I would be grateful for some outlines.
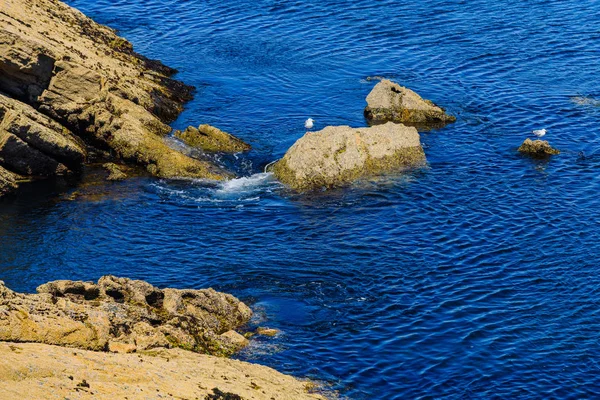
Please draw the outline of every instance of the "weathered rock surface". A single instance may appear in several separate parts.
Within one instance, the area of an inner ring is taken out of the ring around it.
[[[94,350],[108,350],[120,352],[130,352],[162,347],[178,347],[199,352],[218,355],[229,355],[242,347],[232,339],[236,337],[231,331],[247,322],[253,313],[248,307],[233,296],[209,289],[197,290],[159,289],[143,281],[104,276],[97,283],[74,281],[57,281],[44,284],[37,288],[37,294],[27,294],[15,293],[2,284],[0,288],[0,340],[15,342],[34,342]]]
[[[269,368],[240,361],[194,353],[178,349],[166,349],[146,351],[139,354],[119,354],[76,350],[35,343],[0,343],[0,398],[30,400],[46,399],[51,400],[78,399],[124,399],[137,400],[160,399],[236,399],[293,400],[324,399],[321,395],[306,393],[313,384],[300,381]]]
[[[191,98],[192,88],[169,77],[177,71],[135,53],[130,43],[119,37],[110,28],[97,24],[78,11],[56,0],[7,0],[0,3],[0,93],[0,116],[3,128],[0,132],[0,163],[5,169],[22,175],[47,176],[79,169],[86,159],[85,145],[109,151],[115,158],[137,163],[147,168],[150,173],[162,177],[190,177],[222,179],[229,175],[207,161],[194,159],[168,146],[163,137],[172,131],[167,123],[176,118],[183,108],[183,103]]]
[[[251,146],[230,134],[208,124],[203,124],[197,128],[190,126],[184,131],[176,131],[174,135],[190,146],[195,147],[207,152],[221,152],[234,153],[247,151],[251,150]]]
[[[108,177],[106,179],[109,181],[121,181],[126,179],[127,178],[127,174],[122,171],[121,167],[113,163],[105,163],[104,165],[103,163],[103,168],[109,173]]]
[[[0,166],[0,197],[9,193],[13,191],[17,188],[17,182],[18,176],[15,174],[7,170]]]
[[[443,123],[454,122],[456,118],[445,113],[444,109],[439,107],[429,100],[425,100],[413,91],[387,79],[382,79],[372,90],[367,97],[367,106],[364,111],[365,117],[370,121],[374,123],[380,123],[389,121],[405,123]]]
[[[47,176],[65,172],[69,167],[77,170],[85,160],[87,155],[83,141],[74,135],[67,129],[28,105],[0,94],[0,165],[22,175],[41,176]]]
[[[546,157],[552,155],[560,154],[560,151],[554,148],[549,145],[548,141],[538,140],[532,140],[527,138],[518,149],[519,152],[527,154],[536,157]]]
[[[285,184],[297,190],[307,190],[344,185],[363,176],[376,174],[422,164],[425,160],[425,155],[421,146],[419,134],[415,128],[389,122],[368,128],[354,128],[347,126],[331,126],[316,132],[309,132],[299,139],[273,167],[276,177]]]

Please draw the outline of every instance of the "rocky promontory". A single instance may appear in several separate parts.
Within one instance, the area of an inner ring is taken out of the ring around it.
[[[91,153],[103,153],[108,161],[117,160],[140,165],[153,175],[161,177],[189,177],[223,179],[230,175],[209,162],[192,158],[168,146],[163,137],[172,131],[168,124],[179,115],[185,102],[192,98],[193,88],[171,78],[175,70],[134,52],[132,45],[108,27],[98,24],[78,11],[57,0],[8,0],[0,3],[0,195],[10,192],[21,181],[58,175],[77,173],[89,159]]]
[[[143,281],[105,275],[97,283],[76,281],[57,281],[38,286],[36,294],[16,293],[0,283],[0,340],[15,342],[34,342],[93,350],[120,352],[131,352],[161,347],[177,347],[209,354],[229,355],[241,348],[246,340],[234,330],[249,321],[252,313],[249,308],[233,296],[209,289],[197,290],[159,289]]]
[[[10,398],[19,392],[21,398],[63,398],[75,395],[79,398],[94,395],[104,398],[148,399],[166,395],[170,398],[287,399],[319,399],[323,397],[307,393],[309,384],[279,373],[269,368],[222,358],[248,345],[248,339],[235,331],[249,321],[252,311],[235,297],[209,289],[160,289],[143,281],[104,275],[97,283],[77,281],[55,281],[39,286],[35,295],[13,292],[0,281],[0,389],[0,398]],[[220,392],[234,397],[218,397]]]
[[[354,128],[347,126],[329,126],[320,131],[308,132],[287,151],[283,158],[275,163],[273,167],[274,174],[280,181],[296,190],[311,190],[345,185],[359,178],[423,164],[425,160],[425,155],[420,142],[420,136],[415,128],[389,122],[383,125],[378,125],[368,128]]]

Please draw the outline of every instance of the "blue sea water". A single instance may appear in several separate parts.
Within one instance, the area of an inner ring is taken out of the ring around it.
[[[238,358],[271,366],[283,372],[322,381],[328,390],[349,399],[600,398],[600,142],[600,87],[600,4],[594,0],[411,1],[135,0],[71,0],[67,2],[130,40],[137,51],[179,69],[178,78],[197,87],[196,96],[173,126],[179,128],[209,122],[250,142],[255,148],[250,154],[225,161],[244,177],[227,183],[138,179],[88,188],[35,186],[24,190],[17,198],[0,203],[0,277],[14,290],[33,291],[37,285],[56,279],[94,280],[106,273],[142,279],[162,287],[208,287],[235,294],[256,309],[254,324],[282,330],[276,338],[258,338]],[[375,83],[368,76],[388,76],[448,109],[459,121],[444,128],[420,133],[428,161],[427,168],[384,178],[368,179],[349,188],[309,194],[293,194],[262,171],[265,164],[277,158],[304,133],[303,119],[314,117],[318,128],[328,125],[364,126],[364,99]],[[549,160],[534,160],[518,155],[516,149],[534,128],[548,128],[547,139],[563,152]]]

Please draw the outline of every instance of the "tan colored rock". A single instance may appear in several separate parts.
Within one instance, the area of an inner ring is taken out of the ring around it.
[[[285,184],[297,190],[307,190],[344,185],[361,177],[421,165],[425,162],[425,155],[421,146],[419,134],[415,128],[389,122],[389,123],[368,128],[354,128],[347,126],[331,126],[316,132],[309,132],[299,139],[273,167],[276,177]]]
[[[367,106],[364,111],[365,117],[370,121],[377,123],[391,121],[405,123],[441,123],[453,122],[457,119],[453,116],[446,114],[444,110],[436,105],[432,101],[422,99],[417,93],[396,83],[386,79],[382,79],[372,90],[367,97]]]
[[[195,147],[207,152],[221,152],[234,153],[247,151],[251,150],[251,146],[230,134],[208,124],[205,124],[195,128],[191,126],[184,131],[176,131],[174,135],[190,146]]]
[[[111,340],[108,344],[108,351],[115,353],[117,353],[126,354],[136,352],[137,348],[136,344],[130,343],[125,343]]]
[[[0,343],[0,399],[10,399],[35,400],[92,399],[111,400],[115,399],[148,400],[169,398],[190,399],[224,398],[220,397],[208,397],[220,392],[245,399],[272,400],[325,400],[322,396],[306,392],[315,384],[298,380],[267,367],[234,360],[198,354],[179,349],[164,349],[135,354],[121,354],[76,350],[35,343]]]
[[[257,327],[256,333],[260,335],[273,337],[277,335],[280,331],[276,329],[264,327],[259,327],[258,329]]]
[[[137,351],[159,347],[180,347],[196,351],[227,356],[240,348],[230,346],[230,333],[224,337],[219,336],[246,323],[251,318],[251,311],[235,297],[209,289],[199,290],[158,289],[147,282],[105,275],[97,283],[76,281],[55,281],[39,286],[37,295],[16,293],[0,284],[0,340],[19,342],[34,342],[59,345],[94,350]],[[135,345],[134,349],[124,345]]]
[[[25,142],[16,136],[4,130],[0,130],[0,165],[17,173],[22,175],[37,176],[49,176],[63,174],[68,171],[67,167],[36,149],[30,146]]]
[[[117,165],[113,163],[105,163],[104,165],[103,163],[103,168],[109,173],[108,177],[106,179],[109,181],[121,181],[126,179],[127,178],[127,174],[123,172],[121,168]]]
[[[103,149],[108,148],[116,158],[141,165],[154,175],[167,178],[180,177],[222,179],[231,176],[209,162],[192,158],[170,147],[163,139],[172,129],[166,124],[175,119],[183,108],[183,103],[191,98],[192,88],[170,78],[177,71],[135,53],[130,43],[116,35],[112,29],[98,24],[64,3],[54,0],[7,0],[1,3],[0,24],[0,90],[13,99],[13,103],[25,102],[48,117],[44,119],[28,110],[26,114],[15,112],[8,116],[7,127],[2,139],[5,168],[24,175],[46,176],[64,172],[65,166],[72,170],[78,168],[85,158],[85,150],[77,136],[89,144]],[[23,104],[17,108],[26,109]]]
[[[222,344],[225,348],[224,352],[232,354],[246,347],[249,343],[248,339],[234,330],[230,330],[218,336]]]
[[[518,149],[519,152],[527,154],[531,156],[538,157],[547,157],[552,155],[560,154],[560,151],[554,148],[549,145],[548,141],[538,140],[532,140],[527,138]]]
[[[13,22],[4,20],[0,25],[4,29],[0,29],[0,87],[4,91],[25,102],[31,103],[36,101],[38,97],[47,86],[53,73],[55,57],[50,50],[17,30],[22,26],[17,19]],[[16,13],[19,5],[10,0],[5,0],[1,5],[2,15]],[[9,26],[14,23],[18,25]]]
[[[7,170],[0,166],[0,197],[9,193],[13,191],[17,188],[17,182],[18,176],[15,174]]]
[[[61,163],[66,165],[73,169],[79,169],[85,161],[87,154],[83,141],[63,126],[37,111],[32,107],[18,101],[5,96],[0,93],[0,135],[7,137],[15,137],[28,146],[36,150],[34,157],[37,156],[37,152],[43,153],[44,157],[54,160],[54,165]],[[24,167],[18,168],[23,170],[32,161],[27,161]],[[35,173],[20,172],[24,174],[35,175]],[[30,150],[23,153],[24,157]],[[19,158],[20,153],[14,156]]]

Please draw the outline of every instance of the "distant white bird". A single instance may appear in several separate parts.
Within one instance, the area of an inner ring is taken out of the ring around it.
[[[539,138],[543,137],[546,133],[547,132],[546,129],[541,129],[539,130],[533,130],[532,132],[535,136]]]
[[[308,118],[305,122],[304,126],[305,126],[306,129],[312,129],[314,125],[314,120],[312,118]]]

